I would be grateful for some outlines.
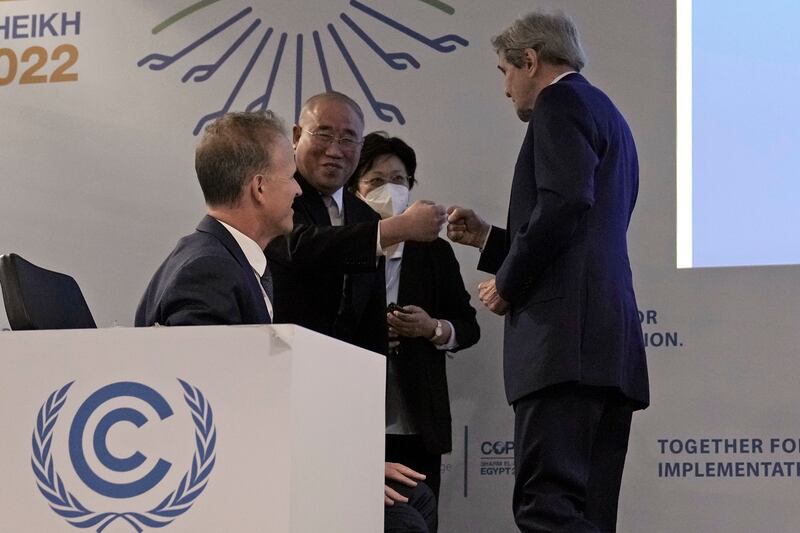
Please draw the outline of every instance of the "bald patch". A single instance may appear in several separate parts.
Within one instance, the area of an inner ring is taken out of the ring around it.
[[[298,120],[298,124],[302,125],[307,124],[309,117],[313,115],[312,109],[319,103],[327,101],[331,101],[343,104],[349,107],[358,117],[364,126],[364,115],[359,105],[351,98],[343,93],[331,92],[318,94],[308,98],[302,106]]]

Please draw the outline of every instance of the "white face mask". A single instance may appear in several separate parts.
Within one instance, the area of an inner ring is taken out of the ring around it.
[[[408,207],[410,194],[409,189],[403,185],[391,183],[387,183],[371,191],[364,196],[359,195],[366,203],[384,219],[400,214]]]

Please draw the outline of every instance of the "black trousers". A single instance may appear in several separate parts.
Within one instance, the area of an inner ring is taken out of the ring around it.
[[[396,502],[391,506],[384,507],[384,533],[436,533],[438,525],[438,520],[436,512],[437,506],[436,499],[429,487],[423,482],[419,482],[417,486],[412,488],[390,480],[389,485],[408,499],[407,503]]]
[[[550,387],[524,397],[513,404],[515,415],[515,480],[513,507],[516,523],[523,533],[543,532],[602,533],[615,532],[619,492],[628,444],[633,406],[615,390],[574,384],[565,384]]]
[[[401,463],[426,476],[425,482],[433,492],[438,502],[441,482],[441,455],[428,452],[423,443],[422,438],[418,435],[400,435],[386,434],[385,455],[387,462]]]

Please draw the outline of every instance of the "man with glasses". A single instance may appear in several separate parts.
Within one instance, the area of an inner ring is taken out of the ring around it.
[[[275,322],[294,323],[375,352],[385,354],[388,348],[384,264],[384,252],[400,242],[408,240],[434,241],[446,219],[444,207],[418,200],[400,215],[384,219],[344,187],[358,163],[363,142],[364,116],[357,103],[343,93],[329,92],[313,96],[305,102],[293,131],[293,140],[297,170],[295,177],[303,192],[294,202],[294,229],[289,235],[274,239],[265,251],[273,275]],[[401,464],[385,463],[386,531],[420,533],[436,530],[435,498],[429,488],[420,481],[426,477]]]
[[[343,188],[357,165],[363,140],[364,116],[357,103],[343,93],[329,92],[313,96],[305,102],[293,131],[293,140],[297,169],[296,178],[303,192],[294,202],[294,230],[288,236],[275,239],[265,251],[273,272],[276,322],[294,323],[378,353],[385,353],[387,349],[386,305],[383,260],[384,251],[397,243],[408,240],[431,241],[436,238],[446,218],[443,207],[427,202],[416,202],[403,214],[384,220],[353,194]]]

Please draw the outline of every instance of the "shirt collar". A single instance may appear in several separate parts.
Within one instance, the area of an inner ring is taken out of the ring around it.
[[[336,204],[339,211],[339,213],[343,213],[343,187],[332,194],[330,196]]]
[[[387,259],[392,260],[398,260],[402,259],[402,258],[405,242],[403,241],[398,244],[392,254],[390,254],[387,258]]]
[[[554,79],[549,85],[555,84],[556,83],[565,77],[570,74],[577,73],[577,71],[568,71],[561,74]]]
[[[265,254],[258,244],[252,239],[235,228],[220,220],[218,220],[229,232],[237,242],[253,270],[257,273],[259,277],[263,276],[266,269],[267,263]]]

